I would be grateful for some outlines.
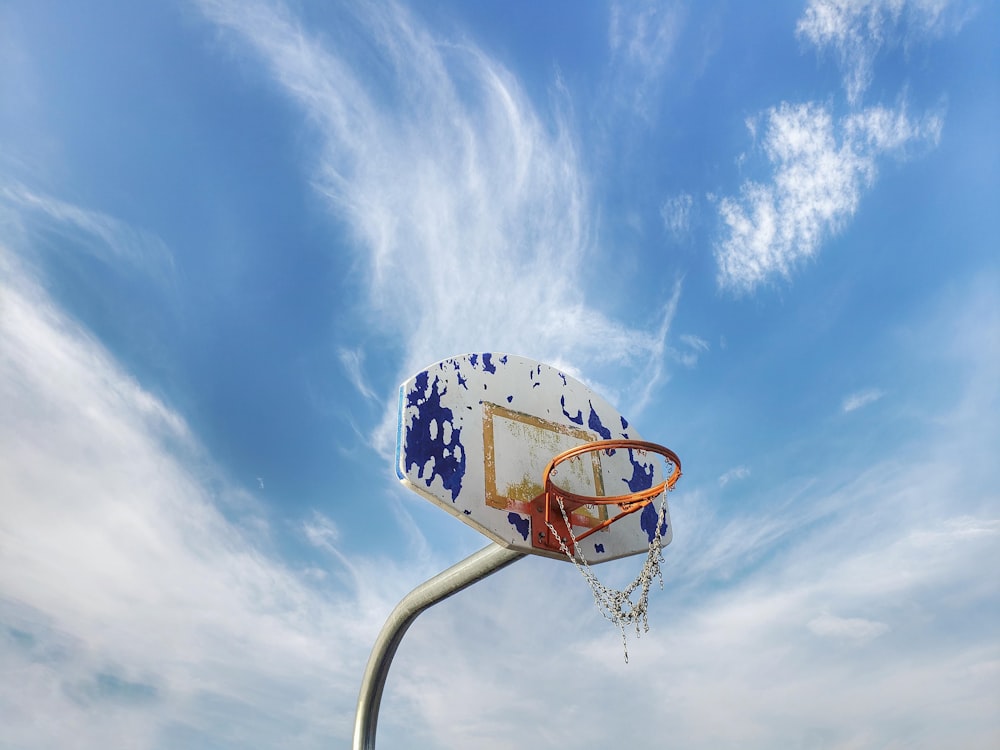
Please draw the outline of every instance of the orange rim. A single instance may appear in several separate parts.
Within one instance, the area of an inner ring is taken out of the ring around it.
[[[557,455],[550,461],[543,474],[543,485],[546,495],[553,499],[557,497],[576,503],[592,505],[629,505],[640,503],[644,506],[653,498],[672,488],[681,476],[681,461],[675,452],[664,446],[651,442],[627,439],[617,439],[589,442],[569,449]],[[670,461],[673,466],[673,471],[669,477],[659,484],[638,492],[612,496],[595,496],[572,493],[557,486],[551,478],[554,469],[560,464],[581,454],[599,451],[608,451],[618,449],[628,449],[655,453]]]
[[[658,496],[673,488],[681,475],[680,459],[673,451],[659,444],[638,440],[618,439],[585,443],[569,449],[555,456],[550,462],[543,473],[543,490],[530,504],[532,518],[543,523],[532,543],[536,548],[559,550],[560,529],[564,529],[568,536],[561,540],[565,545],[570,537],[577,543],[617,521],[646,507]],[[612,496],[599,496],[583,495],[563,490],[556,485],[552,478],[556,468],[566,461],[585,453],[616,450],[626,449],[657,454],[672,463],[673,470],[668,478],[654,486],[638,492]],[[606,518],[579,535],[575,535],[560,516],[565,513],[567,518],[572,518],[574,509],[585,505],[596,505],[601,506],[618,505],[620,510],[614,516]],[[563,511],[558,511],[559,500],[563,501]]]

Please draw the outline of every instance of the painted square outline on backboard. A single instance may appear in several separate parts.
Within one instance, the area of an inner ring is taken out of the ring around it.
[[[527,505],[541,490],[542,474],[547,463],[559,452],[573,445],[590,442],[596,438],[591,432],[516,411],[488,401],[483,401],[483,430],[485,501],[487,506],[503,510],[512,509],[527,513]],[[502,493],[498,487],[496,458],[497,424],[499,420],[507,420],[529,430],[538,430],[552,435],[571,438],[571,444],[552,449],[552,454],[540,460],[540,466],[532,466],[517,484],[507,486]],[[591,465],[588,478],[592,483],[587,490],[597,496],[605,496],[599,453],[591,453],[590,457]],[[575,516],[588,516],[596,520],[602,520],[607,517],[607,509],[603,506],[585,506],[576,510]]]

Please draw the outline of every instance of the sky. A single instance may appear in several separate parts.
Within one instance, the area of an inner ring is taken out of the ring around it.
[[[186,0],[139,3],[11,0],[0,5],[0,675],[0,748],[326,748],[349,744],[363,667],[382,622],[409,589],[484,546],[485,538],[398,484],[393,467],[398,385],[428,364],[469,351],[512,352],[557,366],[608,398],[643,436],[678,452],[685,472],[670,500],[674,536],[663,561],[665,586],[650,593],[649,632],[630,640],[626,665],[617,629],[598,614],[586,583],[570,564],[530,556],[423,614],[405,636],[388,677],[379,720],[379,746],[418,748],[736,748],[994,748],[1000,745],[1000,557],[1000,138],[1000,6],[969,0],[806,0],[802,2],[320,2],[312,0]],[[606,583],[629,581],[642,562],[630,557],[594,569]]]

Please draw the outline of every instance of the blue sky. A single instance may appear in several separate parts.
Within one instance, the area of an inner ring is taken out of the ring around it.
[[[410,588],[482,546],[485,539],[398,485],[392,466],[397,385],[424,365],[466,351],[509,351],[560,366],[602,392],[645,436],[677,450],[686,470],[671,503],[675,539],[665,554],[666,589],[651,594],[650,633],[630,642],[630,664],[573,566],[530,557],[423,615],[407,635],[391,670],[379,722],[380,747],[459,748],[644,746],[661,738],[676,747],[992,748],[1000,738],[1000,501],[995,453],[1000,444],[1000,53],[996,4],[950,0],[814,0],[785,4],[420,2],[412,5],[212,0],[170,3],[11,2],[0,7],[0,665],[0,747],[329,747],[348,743],[362,667],[385,616]],[[632,558],[597,569],[610,582],[628,580],[640,563]]]

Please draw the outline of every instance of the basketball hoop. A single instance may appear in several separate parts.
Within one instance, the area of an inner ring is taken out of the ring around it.
[[[354,750],[374,749],[375,727],[386,674],[404,632],[421,611],[527,554],[572,562],[591,586],[600,612],[620,628],[627,663],[626,623],[648,631],[646,612],[650,581],[661,576],[662,551],[672,540],[667,495],[681,475],[680,460],[670,449],[644,441],[629,420],[591,388],[557,368],[524,357],[498,352],[472,352],[433,363],[402,383],[399,392],[395,472],[404,485],[492,540],[491,545],[414,589],[393,611],[371,653],[356,713]],[[620,592],[603,585],[593,574],[591,566],[646,552],[641,574]]]
[[[646,600],[650,582],[660,576],[661,555],[674,536],[666,497],[682,474],[677,454],[659,444],[646,442],[630,420],[591,388],[555,367],[523,357],[499,352],[475,352],[440,361],[418,372],[400,386],[395,471],[403,484],[506,549],[574,563],[591,586],[602,613],[624,630],[625,623],[646,628]],[[634,555],[646,557],[639,577],[621,592],[605,587],[592,575],[591,567]]]
[[[538,529],[532,541],[536,548],[562,551],[582,574],[592,589],[599,612],[621,629],[626,663],[628,659],[625,626],[635,625],[637,636],[648,631],[648,592],[653,579],[658,577],[662,590],[663,582],[660,564],[663,559],[661,539],[667,528],[667,495],[681,476],[681,459],[671,450],[658,444],[639,440],[617,439],[588,442],[559,453],[549,462],[543,474],[543,491],[531,503],[533,529]],[[649,537],[648,552],[642,569],[636,578],[622,590],[610,588],[597,579],[580,547],[580,542],[638,511],[644,511],[642,524]],[[601,453],[605,456],[614,456],[617,451],[628,451],[628,459],[635,470],[632,481],[622,478],[632,491],[610,496],[579,493],[556,484],[560,466],[578,460],[585,454]],[[649,454],[660,455],[670,469],[663,481],[653,485],[653,465],[645,460]],[[586,508],[599,510],[601,517],[595,520],[593,515],[576,512]],[[662,496],[660,507],[651,514],[647,510],[657,497]],[[574,532],[574,526],[587,528],[581,533]],[[638,601],[632,601],[632,594],[639,590]],[[648,466],[648,473],[639,470]],[[617,513],[609,515],[616,506]]]

